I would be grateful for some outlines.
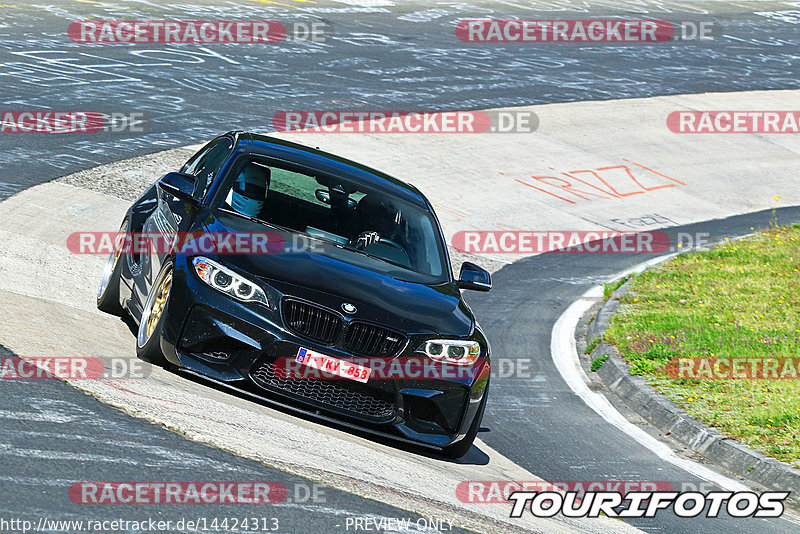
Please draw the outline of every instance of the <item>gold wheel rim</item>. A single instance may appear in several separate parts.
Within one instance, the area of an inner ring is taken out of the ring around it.
[[[112,265],[112,271],[114,267],[115,268],[126,242],[126,236],[127,224],[123,222],[123,224],[119,231],[121,235],[118,235],[115,241],[115,249],[113,253],[114,258]]]
[[[167,302],[172,280],[172,273],[171,271],[165,275],[165,277],[160,286],[152,304],[150,313],[147,319],[146,330],[147,339],[149,339],[156,327]]]
[[[121,248],[117,248],[113,255],[114,257],[112,264],[112,269],[116,267],[117,262],[121,253]]]

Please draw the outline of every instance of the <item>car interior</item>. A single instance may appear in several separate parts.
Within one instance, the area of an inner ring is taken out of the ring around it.
[[[247,216],[338,244],[346,248],[360,251],[406,269],[436,276],[442,274],[442,261],[433,224],[427,211],[380,191],[360,190],[354,184],[342,179],[310,175],[256,161],[249,161],[243,165],[226,197],[226,208]]]

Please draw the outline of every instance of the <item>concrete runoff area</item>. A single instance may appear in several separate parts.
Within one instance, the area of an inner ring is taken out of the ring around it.
[[[577,231],[605,230],[629,231],[679,225],[800,203],[800,188],[796,187],[800,168],[800,136],[789,134],[676,134],[667,129],[667,117],[671,112],[689,110],[790,110],[797,106],[800,90],[704,94],[545,105],[517,108],[512,111],[534,111],[539,118],[539,127],[534,133],[436,134],[361,134],[287,133],[280,136],[360,161],[418,186],[434,204],[449,242],[457,232],[466,230]],[[525,255],[490,253],[486,257],[509,263]]]
[[[684,135],[671,133],[664,123],[669,112],[682,109],[790,109],[800,91],[762,91],[524,107],[540,117],[538,132],[522,134],[375,134],[287,134],[281,135],[378,168],[420,188],[432,201],[449,240],[462,230],[638,230],[687,224],[799,203],[800,140],[794,135]],[[463,480],[540,480],[535,471],[522,466],[479,439],[465,459],[454,463],[420,455],[270,409],[148,365],[149,376],[143,380],[75,380],[70,383],[133,415],[159,423],[187,437],[350,492],[416,512],[463,514],[467,525],[500,531],[508,522],[508,506],[460,503],[454,489]],[[115,173],[101,167],[23,191],[0,204],[0,297],[5,308],[16,312],[0,325],[0,342],[19,356],[69,355],[135,359],[133,336],[123,322],[95,310],[94,299],[105,257],[74,255],[66,248],[67,235],[77,231],[116,231],[130,200],[130,190],[143,187],[190,155],[189,151],[171,152],[163,158],[149,156],[148,172]],[[536,520],[527,514],[516,527],[541,531],[622,532],[635,529],[617,520]],[[617,198],[583,184],[577,194],[533,180],[531,176],[586,177],[619,170],[605,179],[619,194]],[[516,254],[469,255],[493,270],[520,258]],[[351,458],[371,458],[370,462],[349,463]]]

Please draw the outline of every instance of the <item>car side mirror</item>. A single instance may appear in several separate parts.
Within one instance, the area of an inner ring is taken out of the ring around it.
[[[466,262],[462,264],[459,279],[457,282],[459,288],[486,292],[491,290],[492,286],[491,274],[486,270],[471,262]]]
[[[315,189],[315,195],[316,199],[322,203],[330,205],[331,201],[330,200],[330,195],[328,190],[322,189]]]
[[[193,196],[195,185],[195,177],[190,174],[178,172],[172,172],[167,174],[158,181],[158,186],[162,191],[167,193],[180,200],[197,203]]]

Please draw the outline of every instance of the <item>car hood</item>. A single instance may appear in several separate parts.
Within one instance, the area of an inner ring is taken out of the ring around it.
[[[296,250],[287,252],[283,250],[268,254],[234,254],[218,256],[219,261],[263,280],[283,294],[305,299],[333,309],[352,318],[374,322],[412,334],[433,334],[463,337],[470,335],[474,327],[474,319],[471,311],[461,297],[460,291],[453,282],[434,285],[402,280],[352,263],[347,259],[370,264],[374,262],[382,263],[339,248],[327,243],[319,243],[316,251]],[[274,231],[261,224],[227,216],[207,220],[206,231],[213,232],[251,231],[256,232]],[[357,310],[353,315],[344,314],[341,306],[345,303],[355,304]],[[277,231],[288,242],[292,242],[291,232]]]

